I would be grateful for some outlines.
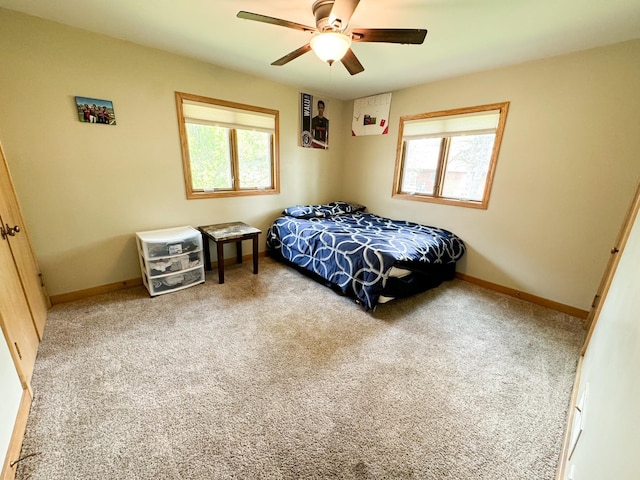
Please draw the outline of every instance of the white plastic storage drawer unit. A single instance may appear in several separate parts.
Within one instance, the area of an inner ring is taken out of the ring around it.
[[[159,230],[136,232],[136,237],[143,282],[151,296],[169,293],[205,282],[202,236],[199,231],[190,226],[179,227]]]

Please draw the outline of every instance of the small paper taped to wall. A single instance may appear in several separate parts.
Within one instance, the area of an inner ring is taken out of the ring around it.
[[[352,123],[352,136],[373,135],[381,135],[388,134],[388,119],[392,93],[386,93],[373,96],[361,98],[354,101],[354,107]]]

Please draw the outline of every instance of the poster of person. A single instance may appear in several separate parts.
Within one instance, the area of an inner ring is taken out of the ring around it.
[[[112,101],[85,97],[76,96],[75,99],[77,109],[77,113],[80,121],[88,123],[111,125],[116,125],[115,114]]]
[[[389,113],[391,100],[391,93],[382,94],[358,99],[354,100],[354,107],[352,125],[352,136],[371,135],[381,135],[388,134]]]
[[[305,93],[301,93],[301,146],[305,148],[310,148],[329,149],[329,120],[327,116],[328,104],[324,99],[316,98],[312,95]]]

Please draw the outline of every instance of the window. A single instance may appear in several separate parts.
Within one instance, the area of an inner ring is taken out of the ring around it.
[[[177,92],[176,97],[187,199],[269,194],[279,193],[278,145],[279,115],[278,111]]]
[[[488,202],[509,104],[509,102],[401,117],[394,181],[393,196],[414,200],[486,209]]]

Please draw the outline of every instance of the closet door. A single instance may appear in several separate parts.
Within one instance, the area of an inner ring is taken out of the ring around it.
[[[0,286],[0,324],[21,382],[24,389],[29,389],[39,343],[39,339],[33,324],[31,314],[9,246],[7,241],[0,241]]]
[[[26,297],[33,324],[39,338],[42,340],[49,303],[37,262],[27,233],[2,146],[0,145],[0,193],[0,215],[2,219],[2,226],[5,232],[10,234],[5,236],[2,242],[8,244]]]

